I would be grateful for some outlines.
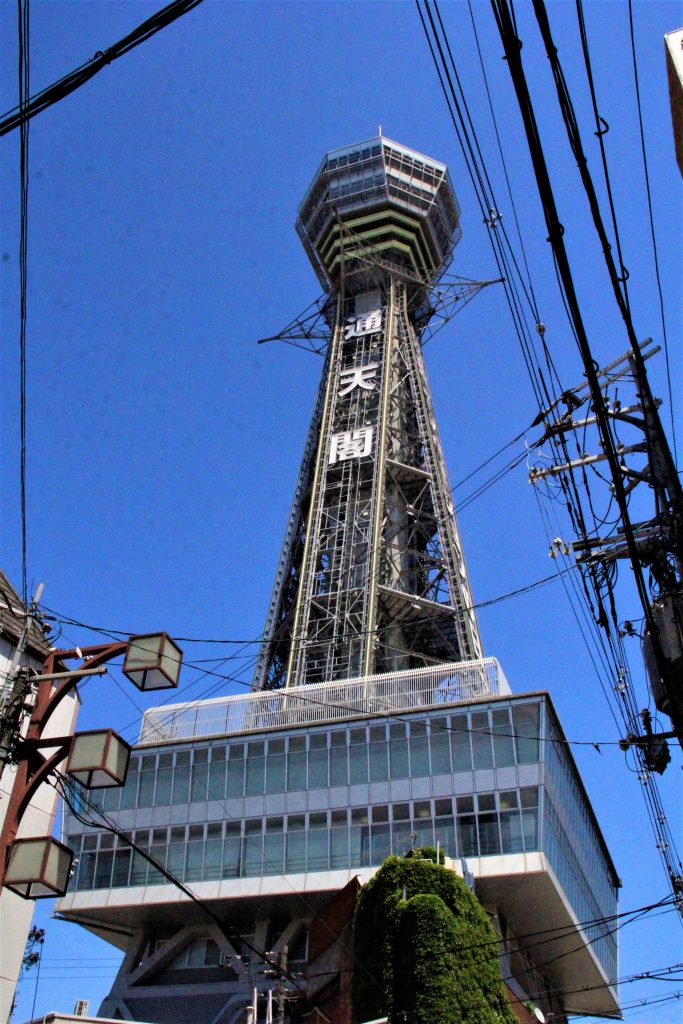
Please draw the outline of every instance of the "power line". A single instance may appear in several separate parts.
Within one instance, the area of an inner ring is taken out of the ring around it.
[[[115,638],[134,635],[134,631],[124,630],[112,627],[104,627],[88,624],[51,608],[46,605],[41,605],[46,613],[44,617],[46,621],[76,626],[98,634]],[[540,588],[558,579],[555,572],[530,583],[485,600],[463,607],[464,612],[489,607]],[[222,638],[204,638],[188,636],[174,636],[175,640],[182,643],[194,643],[224,645],[238,645],[243,646],[260,644],[264,638],[263,635],[248,639]],[[316,642],[322,646],[346,637],[363,635],[362,632],[355,631],[348,633],[340,633]],[[380,627],[371,632],[381,633],[391,628],[390,626]],[[430,619],[416,619],[413,624],[419,624]],[[573,565],[562,571],[567,572],[575,571]],[[292,642],[297,643],[296,639],[292,637]]]
[[[0,117],[0,136],[22,126],[34,116],[62,99],[79,88],[114,61],[150,38],[162,29],[200,4],[203,0],[174,0],[170,4],[142,23],[125,37],[103,51],[99,51],[88,61],[56,82],[29,99],[26,92],[25,101]]]
[[[632,0],[628,1],[631,49],[641,145],[651,237],[660,310],[664,347],[673,442],[675,455],[677,460],[676,434],[673,416],[673,405],[668,346],[662,287],[660,275],[649,175],[641,105],[639,79],[635,43]]]
[[[27,298],[28,215],[29,167],[29,122],[25,115],[29,101],[30,89],[30,37],[29,0],[18,0],[18,49],[20,132],[20,331],[19,345],[20,351],[20,494],[22,577],[22,599],[26,607],[28,598],[27,573],[26,463],[26,346]]]

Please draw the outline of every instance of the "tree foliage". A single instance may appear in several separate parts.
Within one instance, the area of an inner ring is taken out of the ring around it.
[[[516,1019],[507,1000],[499,968],[497,937],[485,912],[466,884],[453,872],[435,863],[437,852],[425,849],[408,858],[390,857],[359,894],[354,927],[353,1018],[357,1023],[387,1016],[393,1024],[515,1024]]]

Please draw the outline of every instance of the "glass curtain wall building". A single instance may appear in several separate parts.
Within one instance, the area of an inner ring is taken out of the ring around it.
[[[382,137],[327,154],[300,208],[297,229],[327,296],[320,309],[329,334],[321,383],[289,519],[251,693],[148,711],[124,788],[101,795],[101,813],[116,822],[122,836],[65,815],[64,832],[79,862],[59,912],[124,949],[123,966],[100,1012],[106,1017],[183,1024],[243,1024],[253,992],[273,988],[258,953],[289,956],[307,1009],[334,1024],[349,1024],[350,924],[356,890],[390,856],[424,844],[444,850],[451,868],[470,880],[500,936],[501,967],[513,1001],[532,1000],[559,1023],[570,1013],[616,1016],[617,947],[614,932],[618,878],[547,692],[512,694],[498,662],[484,656],[422,354],[421,335],[434,310],[433,287],[450,288],[444,276],[460,233],[458,207],[446,166]],[[212,918],[168,879],[168,874],[193,890]]]

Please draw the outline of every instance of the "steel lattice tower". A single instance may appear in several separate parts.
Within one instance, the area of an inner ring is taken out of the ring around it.
[[[325,313],[329,331],[326,359],[291,512],[254,680],[255,689],[272,689],[481,658],[482,648],[421,349],[421,333],[430,317],[430,292],[451,260],[460,233],[457,201],[445,166],[382,137],[327,153],[300,207],[296,228],[328,297]]]

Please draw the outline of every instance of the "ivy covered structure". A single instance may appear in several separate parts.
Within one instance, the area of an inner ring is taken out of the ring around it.
[[[513,694],[498,661],[484,654],[423,356],[430,319],[463,297],[463,280],[445,277],[460,235],[458,205],[446,166],[382,136],[326,154],[300,207],[297,229],[325,292],[312,314],[291,323],[280,337],[310,343],[324,354],[320,386],[289,518],[251,692],[148,710],[123,789],[106,790],[101,807],[124,835],[114,836],[93,812],[64,815],[64,839],[77,852],[78,868],[58,911],[123,950],[122,967],[101,1009],[102,1017],[179,1024],[243,1024],[256,989],[258,1014],[272,985],[261,954],[287,955],[293,978],[287,1017],[306,1006],[315,1021],[350,1024],[351,926],[355,889],[368,882],[387,858],[415,846],[440,846],[460,873],[473,875],[476,894],[496,930],[503,974],[516,999],[533,1001],[558,1024],[570,1013],[616,1016],[617,949],[613,926],[619,880],[551,701],[543,687]],[[401,925],[419,934],[426,909],[418,899]],[[179,878],[213,914],[212,919],[168,878]],[[149,851],[166,875],[140,853]]]
[[[451,869],[436,863],[436,850],[422,849],[413,857],[390,857],[359,893],[354,925],[353,1019],[355,1023],[387,1017],[393,1022],[409,1021],[413,1024],[516,1024],[501,974],[498,950],[499,938],[482,906],[463,880]]]

